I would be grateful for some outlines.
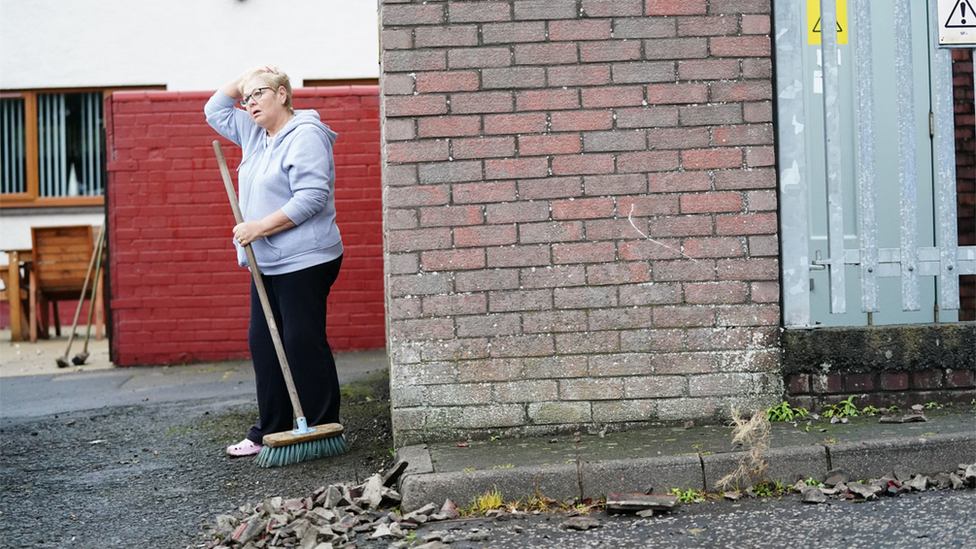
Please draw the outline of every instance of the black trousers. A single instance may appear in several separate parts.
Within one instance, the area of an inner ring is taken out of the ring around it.
[[[326,335],[327,298],[339,272],[342,260],[341,256],[333,261],[292,273],[262,277],[303,410],[309,426],[325,423],[339,423],[340,391],[334,359]],[[249,430],[247,438],[260,445],[265,434],[294,430],[293,409],[267,322],[252,279],[249,343],[255,374],[259,414],[258,422]]]

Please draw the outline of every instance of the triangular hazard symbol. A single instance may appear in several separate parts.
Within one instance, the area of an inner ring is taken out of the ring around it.
[[[812,32],[817,33],[821,33],[821,20],[822,19],[818,18],[813,28]],[[840,24],[839,19],[837,22],[837,32],[840,33],[844,31]],[[968,0],[966,0],[959,0],[964,2]]]
[[[944,26],[946,28],[961,28],[976,27],[976,12],[974,12],[972,4],[967,0],[958,0]]]

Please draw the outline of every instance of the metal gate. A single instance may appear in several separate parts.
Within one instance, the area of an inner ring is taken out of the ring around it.
[[[775,32],[784,325],[791,327],[921,323],[957,320],[960,303],[959,275],[976,274],[976,246],[958,247],[951,51],[938,47],[938,19],[936,1],[804,0],[774,0]]]

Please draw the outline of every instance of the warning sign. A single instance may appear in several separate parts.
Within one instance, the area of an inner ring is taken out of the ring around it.
[[[807,16],[808,44],[821,44],[822,31],[821,26],[820,0],[807,0]],[[838,44],[848,44],[848,31],[847,0],[836,0],[837,36]]]
[[[939,45],[960,46],[969,46],[976,45],[976,13],[973,9],[973,3],[969,0],[939,0],[938,6],[939,28]]]

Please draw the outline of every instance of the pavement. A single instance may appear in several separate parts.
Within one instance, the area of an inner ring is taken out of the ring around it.
[[[557,500],[605,496],[608,492],[663,493],[672,488],[717,492],[716,481],[736,469],[748,449],[732,445],[732,428],[722,425],[649,425],[640,430],[484,440],[438,442],[397,449],[396,457],[409,463],[399,482],[403,512],[449,499],[466,506],[475,497],[497,488],[507,502],[538,494]],[[108,360],[108,340],[90,342],[90,356],[83,366],[59,369],[55,359],[64,355],[68,335],[34,343],[11,343],[9,330],[0,332],[0,417],[33,417],[112,406],[138,405],[145,402],[179,402],[220,396],[230,403],[254,400],[254,378],[249,360],[170,366],[115,368]],[[801,478],[823,479],[831,469],[842,469],[857,480],[877,477],[896,470],[923,473],[952,472],[961,464],[976,464],[976,404],[964,402],[924,410],[925,422],[894,424],[879,422],[879,416],[857,416],[845,424],[810,418],[793,423],[772,423],[768,449],[762,454],[769,465],[766,479],[791,484]],[[385,350],[335,353],[341,384],[350,383],[389,366]]]

